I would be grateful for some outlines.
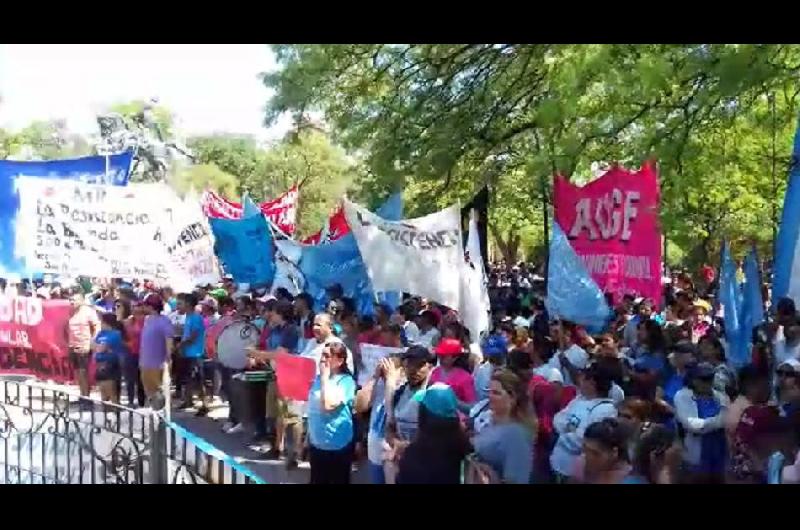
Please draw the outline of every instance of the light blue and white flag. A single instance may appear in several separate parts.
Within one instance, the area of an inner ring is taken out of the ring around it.
[[[742,309],[742,294],[739,282],[737,278],[737,267],[731,256],[727,242],[723,242],[723,246],[721,254],[720,275],[720,301],[723,306],[723,310],[725,326],[725,337],[727,344],[727,353],[728,361],[734,368],[739,368],[749,363],[746,345],[743,340],[743,332],[744,328],[741,321]]]
[[[786,297],[792,298],[796,304],[800,304],[800,122],[794,140],[792,161],[775,251],[775,255],[772,299],[774,308],[780,299]]]
[[[558,223],[553,222],[549,251],[547,295],[544,303],[550,317],[570,321],[585,327],[591,332],[595,333],[603,330],[613,314],[603,293],[586,268],[583,261],[578,257]]]

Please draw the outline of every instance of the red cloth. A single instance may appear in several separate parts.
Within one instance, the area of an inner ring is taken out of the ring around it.
[[[269,325],[265,325],[261,331],[258,344],[260,349],[266,350],[268,338],[271,330]]]
[[[277,382],[277,388],[279,396],[284,399],[292,399],[305,402],[308,398],[310,389],[317,374],[317,367],[313,359],[289,354],[278,354],[273,361],[273,366],[275,370]]]
[[[314,245],[339,239],[350,232],[342,206],[340,205],[334,213],[329,218],[324,228],[318,232],[301,241],[302,243]]]
[[[535,465],[537,470],[548,470],[550,454],[554,443],[554,435],[553,420],[555,415],[577,396],[577,389],[573,386],[565,386],[548,382],[545,378],[539,375],[534,375],[531,379],[528,386],[528,393],[532,400],[534,409],[538,420],[538,433],[535,445]]]
[[[144,319],[139,320],[132,318],[125,320],[124,325],[127,341],[127,346],[132,356],[138,357],[139,355],[141,334],[144,324]]]

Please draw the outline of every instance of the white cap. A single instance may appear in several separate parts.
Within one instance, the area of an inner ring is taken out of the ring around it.
[[[566,356],[571,365],[573,365],[576,369],[581,370],[585,369],[589,363],[589,357],[587,353],[580,347],[575,346],[569,348],[565,353]]]
[[[546,376],[546,380],[551,383],[556,383],[563,384],[564,380],[563,376],[558,369],[552,368]]]
[[[528,320],[521,316],[517,316],[513,321],[512,324],[516,327],[526,327],[526,329],[530,325]]]

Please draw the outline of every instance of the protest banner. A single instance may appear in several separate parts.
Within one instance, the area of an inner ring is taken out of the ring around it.
[[[226,272],[232,275],[237,283],[248,283],[252,288],[271,284],[275,272],[274,253],[272,237],[265,218],[261,215],[247,218],[237,219],[220,219],[210,218],[209,222],[216,241],[215,250]]]
[[[67,338],[67,324],[71,314],[71,307],[67,300],[44,300],[34,297],[12,297],[0,296],[0,370],[4,373],[13,373],[33,375],[41,379],[49,379],[59,383],[74,382],[73,372],[69,362]]]
[[[18,177],[17,183],[20,199],[20,208],[17,220],[17,252],[24,256],[29,267],[42,272],[74,276],[78,275],[108,277],[166,278],[167,250],[159,239],[159,229],[173,222],[172,214],[174,194],[163,184],[138,184],[125,187],[106,186],[26,177]]]
[[[290,354],[279,354],[273,359],[272,364],[275,370],[278,394],[282,399],[291,399],[301,401],[307,401],[310,389],[317,374],[317,367],[314,359]]]
[[[44,161],[22,161],[0,160],[0,243],[0,276],[7,277],[11,273],[23,276],[41,271],[29,270],[21,256],[15,254],[13,242],[17,240],[16,231],[16,220],[19,207],[19,198],[15,191],[15,179],[20,176],[66,180],[88,183],[121,186],[127,185],[132,161],[132,151],[109,156],[94,156],[72,159]]]
[[[377,367],[381,360],[391,355],[404,352],[405,348],[386,347],[372,344],[360,343],[359,348],[361,356],[362,366],[359,370],[358,377],[358,384],[364,386],[373,375]]]
[[[270,201],[263,202],[258,206],[264,216],[287,235],[292,235],[296,228],[296,213],[299,196],[299,188],[295,185],[279,197]],[[204,213],[208,218],[234,220],[243,218],[243,204],[231,201],[211,190],[206,190],[201,197],[201,205]]]
[[[649,298],[659,305],[661,298],[661,261],[662,257],[661,234],[658,220],[659,192],[657,173],[652,164],[646,163],[640,170],[632,172],[616,166],[599,178],[581,187],[573,184],[560,176],[555,177],[554,188],[555,219],[601,290],[612,294],[616,304],[626,292]]]
[[[169,284],[178,292],[191,292],[197,285],[216,284],[220,279],[220,272],[214,250],[214,240],[211,230],[199,204],[190,198],[177,203],[173,215],[173,222],[166,224],[163,228],[163,240],[170,260],[166,267]]]
[[[423,217],[398,221],[390,221],[382,218],[360,206],[345,200],[345,214],[366,267],[373,289],[380,291],[401,291],[429,298],[454,309],[459,309],[461,300],[461,269],[464,259],[460,219],[460,209],[457,205]]]

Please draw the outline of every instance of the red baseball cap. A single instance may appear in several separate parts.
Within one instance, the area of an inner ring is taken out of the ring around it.
[[[460,341],[453,338],[445,338],[435,347],[434,351],[437,355],[444,356],[457,356],[463,353],[464,349]]]
[[[782,421],[779,410],[773,406],[758,405],[748,407],[743,413],[736,430],[736,436],[744,443],[748,445],[752,445],[760,438],[766,435],[775,434],[780,431]]]

